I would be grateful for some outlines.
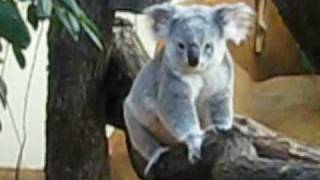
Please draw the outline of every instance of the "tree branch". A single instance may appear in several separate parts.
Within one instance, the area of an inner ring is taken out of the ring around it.
[[[320,153],[307,147],[298,144],[288,139],[282,137],[273,133],[264,132],[260,134],[255,131],[261,131],[260,126],[252,126],[252,124],[256,124],[253,120],[245,118],[237,117],[233,130],[224,134],[214,135],[209,135],[202,148],[202,160],[195,164],[189,164],[187,156],[187,150],[185,146],[180,144],[175,146],[167,153],[163,154],[158,163],[151,171],[150,175],[145,179],[164,180],[195,180],[199,179],[208,180],[273,180],[314,180],[320,178],[320,169],[319,162]],[[130,148],[131,156],[136,171],[140,177],[144,177],[142,175],[146,162],[134,149]]]

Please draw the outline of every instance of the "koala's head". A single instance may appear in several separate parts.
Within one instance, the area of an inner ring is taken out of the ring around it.
[[[146,9],[145,12],[152,20],[152,31],[157,39],[165,39],[164,60],[167,63],[177,71],[184,73],[191,73],[203,71],[209,67],[214,67],[221,62],[227,50],[226,42],[230,40],[239,45],[241,41],[245,40],[252,24],[252,18],[254,14],[253,10],[248,6],[243,3],[231,4],[222,4],[211,7],[198,5],[186,7],[167,4],[154,5]]]

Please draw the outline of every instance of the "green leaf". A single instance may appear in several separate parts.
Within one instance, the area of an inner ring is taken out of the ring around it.
[[[304,68],[307,72],[314,72],[315,70],[311,63],[311,62],[303,51],[302,52],[301,62]]]
[[[63,0],[63,2],[66,6],[66,7],[72,11],[77,17],[79,17],[84,14],[84,13],[75,0]]]
[[[101,41],[100,38],[101,36],[99,31],[93,22],[84,14],[80,17],[80,19],[81,25],[85,31],[98,48],[99,50],[103,50],[103,46]]]
[[[82,21],[81,24],[81,25],[84,30],[94,43],[97,47],[99,50],[103,50],[103,46],[101,41],[100,40],[98,36],[98,34],[95,29],[89,26]]]
[[[7,104],[7,88],[6,84],[1,76],[0,77],[0,99],[3,106],[5,108]]]
[[[80,31],[80,27],[79,23],[77,19],[72,13],[68,12],[67,13],[68,20],[71,26],[71,27],[76,34],[78,34]]]
[[[68,17],[67,12],[66,10],[60,7],[57,7],[56,6],[55,11],[60,21],[72,37],[75,41],[78,41],[79,37],[77,32],[76,32],[72,26]]]
[[[100,33],[98,29],[92,21],[84,14],[83,15],[79,17],[81,24],[83,24],[89,27],[93,31],[95,35],[99,37],[100,35]]]
[[[101,50],[103,50],[103,46],[99,37],[100,37],[100,34],[94,23],[89,19],[79,6],[75,0],[63,0],[64,5],[65,4],[67,8],[73,12],[80,22],[81,25],[84,30],[97,47]]]
[[[16,6],[13,1],[6,1],[0,0],[0,37],[4,37],[6,40],[15,45],[21,48],[26,48],[30,43],[30,36],[27,28],[21,17],[21,16]]]
[[[38,27],[39,20],[37,15],[36,6],[33,4],[32,4],[28,7],[27,14],[27,19],[30,24],[31,24],[34,29],[37,29]]]
[[[25,68],[26,63],[25,58],[23,54],[21,49],[19,47],[15,46],[13,46],[13,51],[15,55],[17,61],[21,69],[22,67],[22,69]]]
[[[37,6],[36,5],[37,14],[40,19],[45,19],[50,17],[52,13],[53,7],[52,0],[39,0]]]

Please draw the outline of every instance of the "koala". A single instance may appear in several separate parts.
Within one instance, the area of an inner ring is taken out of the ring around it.
[[[146,64],[138,74],[123,105],[125,122],[131,144],[148,162],[144,172],[146,176],[151,168],[158,160],[161,155],[168,150],[170,145],[177,143],[184,143],[188,150],[188,158],[191,164],[201,159],[201,147],[207,131],[217,132],[231,130],[233,123],[233,87],[234,75],[232,58],[226,45],[229,40],[238,45],[245,40],[249,33],[254,12],[251,8],[243,3],[217,5],[212,7],[198,5],[188,6],[180,6],[166,3],[151,6],[145,10],[145,14],[151,19],[152,23],[151,29],[156,39],[165,39],[165,45],[161,55]]]

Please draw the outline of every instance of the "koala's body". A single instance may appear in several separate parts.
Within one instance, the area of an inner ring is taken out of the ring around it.
[[[222,130],[226,131],[231,129],[233,121],[233,83],[234,79],[232,58],[227,47],[227,41],[231,40],[237,44],[246,38],[250,28],[253,10],[243,3],[233,4],[227,4],[211,7],[199,6],[183,7],[166,4],[156,5],[147,9],[146,13],[153,21],[153,31],[157,38],[165,39],[165,44],[162,54],[157,58],[145,65],[136,78],[124,104],[124,116],[130,140],[133,146],[143,157],[149,161],[145,171],[147,173],[163,152],[167,151],[170,145],[181,142],[187,145],[189,161],[194,162],[201,157],[201,147],[206,130]]]

